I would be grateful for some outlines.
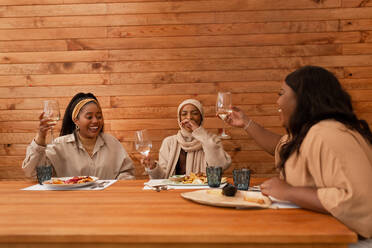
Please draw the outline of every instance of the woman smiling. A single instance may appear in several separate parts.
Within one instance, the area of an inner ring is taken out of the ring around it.
[[[287,76],[281,87],[277,102],[282,126],[287,130],[287,134],[283,136],[273,133],[253,121],[237,108],[228,116],[227,121],[230,125],[244,128],[268,153],[275,155],[276,166],[280,172],[280,177],[270,179],[264,182],[261,186],[262,193],[284,200],[290,201],[304,208],[333,215],[350,228],[357,232],[363,238],[372,238],[372,134],[367,123],[357,118],[354,112],[349,94],[343,90],[337,78],[330,72],[320,67],[312,66],[306,66],[293,72]],[[372,240],[364,241],[372,244]]]
[[[36,175],[35,169],[37,165],[46,164],[52,164],[55,176],[61,177],[74,176],[95,176],[101,179],[134,179],[134,169],[132,161],[118,140],[112,136],[103,132],[104,122],[102,111],[97,99],[92,93],[78,93],[71,100],[66,109],[62,125],[60,136],[54,140],[52,144],[46,146],[46,134],[55,124],[45,117],[43,112],[40,117],[39,131],[36,136],[27,149],[26,157],[23,163],[22,167],[26,175],[31,177]]]

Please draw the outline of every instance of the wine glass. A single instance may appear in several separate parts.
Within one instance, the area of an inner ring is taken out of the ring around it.
[[[147,130],[140,130],[135,132],[135,149],[144,157],[148,157],[152,147],[152,143],[149,137]],[[147,175],[146,169],[143,173],[143,175]]]
[[[219,117],[224,121],[229,113],[232,113],[232,100],[231,93],[229,92],[218,92],[216,106],[216,112]],[[225,122],[223,122],[223,128],[220,138],[224,139],[228,139],[232,138],[225,132]]]
[[[57,124],[57,122],[60,118],[60,111],[58,101],[54,100],[45,100],[43,104],[44,117],[50,119],[49,124]],[[53,126],[51,129],[51,134],[52,144],[54,140],[53,133]]]
[[[149,156],[150,151],[152,147],[152,143],[149,137],[147,130],[140,130],[135,132],[135,147],[138,152],[143,156],[145,157]]]

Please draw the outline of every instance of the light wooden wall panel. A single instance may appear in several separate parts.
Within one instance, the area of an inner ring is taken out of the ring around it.
[[[1,0],[0,8],[0,180],[24,178],[20,168],[27,146],[35,135],[38,124],[37,118],[42,110],[42,101],[50,98],[59,100],[62,113],[73,95],[79,92],[91,92],[97,95],[103,108],[105,120],[105,131],[116,136],[137,164],[137,176],[141,177],[143,171],[138,162],[140,157],[133,147],[134,130],[148,128],[154,143],[152,155],[156,157],[163,138],[177,132],[176,110],[179,103],[186,98],[197,98],[205,105],[205,128],[216,133],[221,131],[223,122],[215,117],[214,108],[217,91],[232,91],[234,104],[240,107],[255,120],[271,130],[284,134],[284,130],[280,126],[276,103],[278,88],[287,74],[300,66],[311,64],[325,67],[335,74],[352,97],[356,112],[372,126],[372,1],[361,0],[186,0]],[[224,146],[233,159],[233,165],[225,174],[230,175],[234,167],[250,167],[256,176],[270,176],[276,174],[273,158],[262,151],[254,141],[241,129],[227,128],[233,139],[224,141]],[[57,133],[60,129],[60,122],[55,129]]]

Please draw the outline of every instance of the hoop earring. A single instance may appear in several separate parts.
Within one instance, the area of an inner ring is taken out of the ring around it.
[[[75,130],[78,131],[80,130],[80,127],[77,125],[76,124]]]

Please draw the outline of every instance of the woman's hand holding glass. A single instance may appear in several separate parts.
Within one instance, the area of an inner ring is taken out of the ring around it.
[[[140,130],[135,132],[135,147],[138,152],[142,155],[141,162],[142,165],[146,168],[152,169],[156,167],[156,162],[151,159],[150,154],[149,156],[152,146],[152,142],[149,137],[147,130]]]
[[[147,156],[140,159],[142,160],[140,161],[142,165],[146,168],[150,169],[151,170],[155,168],[156,167],[156,163],[155,160],[152,159],[151,156]]]
[[[46,138],[48,131],[52,129],[56,124],[55,122],[51,122],[51,120],[50,119],[45,117],[45,113],[44,112],[40,114],[39,119],[39,130],[37,135],[35,139],[35,142],[39,145],[45,146],[46,144]]]
[[[44,111],[43,116],[46,120],[47,118],[47,124],[50,126],[52,143],[53,143],[54,138],[53,135],[53,127],[56,125],[60,118],[60,111],[58,102],[54,100],[46,100],[45,102],[44,100],[43,111]]]
[[[39,131],[37,136],[35,140],[37,144],[45,146],[46,144],[46,139],[47,133],[50,129],[51,133],[51,137],[52,143],[54,139],[53,134],[53,129],[57,122],[60,118],[60,114],[59,105],[57,101],[53,100],[45,100],[43,104],[43,112],[39,117]]]
[[[232,107],[232,112],[228,114],[225,120],[229,125],[242,128],[246,126],[251,120],[252,119],[248,118],[242,110],[236,107]]]

